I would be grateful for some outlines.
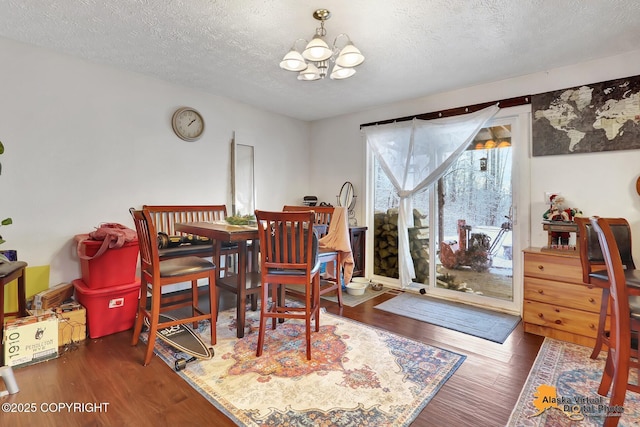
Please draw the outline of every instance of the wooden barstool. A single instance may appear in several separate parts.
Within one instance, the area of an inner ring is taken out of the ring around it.
[[[4,322],[5,316],[17,316],[21,317],[27,315],[26,308],[25,270],[28,264],[22,261],[13,261],[0,263],[0,283],[1,287],[0,296],[0,325],[4,331]],[[4,310],[4,286],[18,279],[18,311],[5,313]],[[0,354],[0,366],[4,365],[4,345],[2,345],[2,351]]]

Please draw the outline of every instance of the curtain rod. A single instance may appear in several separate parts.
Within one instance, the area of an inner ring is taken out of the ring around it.
[[[459,107],[445,110],[398,118],[385,120],[363,124],[360,125],[360,128],[391,123],[396,122],[409,121],[415,118],[423,120],[428,120],[461,115],[474,112],[488,107],[492,105],[496,105],[501,108],[505,108],[529,104],[531,103],[531,95],[524,96],[488,102],[463,107]]]

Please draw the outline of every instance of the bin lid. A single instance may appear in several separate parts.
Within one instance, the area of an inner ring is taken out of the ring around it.
[[[127,284],[115,286],[100,288],[96,289],[92,289],[87,286],[82,279],[77,279],[72,282],[74,287],[77,292],[84,295],[93,296],[101,296],[121,293],[125,293],[132,290],[140,287],[140,279],[136,278],[134,282]]]

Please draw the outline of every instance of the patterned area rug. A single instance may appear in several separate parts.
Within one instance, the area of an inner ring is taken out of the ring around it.
[[[591,348],[546,338],[540,350],[508,423],[508,427],[556,427],[566,426],[593,427],[602,426],[609,398],[598,395],[597,391],[607,354],[603,351],[596,360],[589,359]],[[623,412],[618,426],[640,426],[640,394],[627,392]],[[632,382],[637,382],[637,376],[634,371],[631,375]]]
[[[248,426],[408,426],[461,364],[465,356],[433,347],[322,311],[320,331],[312,334],[312,361],[306,361],[304,324],[291,319],[266,332],[264,352],[260,358],[255,356],[259,312],[247,311],[247,321],[250,327],[244,338],[237,340],[234,310],[219,313],[214,359],[190,363],[179,375],[237,424]],[[166,363],[173,367],[176,356],[181,355],[157,339],[155,350]],[[209,323],[202,323],[198,332],[208,344]]]
[[[502,344],[520,321],[520,317],[459,303],[406,292],[374,307],[375,308],[418,320]]]

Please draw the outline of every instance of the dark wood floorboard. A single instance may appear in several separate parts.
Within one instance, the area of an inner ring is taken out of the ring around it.
[[[96,339],[87,339],[75,349],[64,352],[57,359],[14,370],[20,393],[0,398],[0,402],[21,413],[7,412],[4,405],[0,420],[4,426],[140,426],[233,426],[232,422],[189,385],[159,358],[154,357],[149,366],[142,367],[143,343],[130,347],[131,332],[127,331]],[[503,345],[498,344],[378,310],[373,307],[394,295],[384,294],[357,306],[340,308],[334,303],[322,301],[328,311],[435,346],[465,355],[467,359],[418,416],[411,426],[459,426],[492,427],[505,425],[515,404],[542,342],[544,338],[523,332],[521,323]],[[224,295],[223,306],[234,304],[229,295]],[[59,403],[72,403],[77,405],[69,409]],[[90,405],[95,405],[95,412],[88,412]]]

